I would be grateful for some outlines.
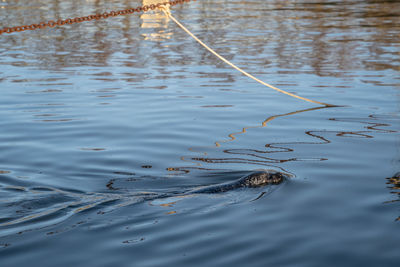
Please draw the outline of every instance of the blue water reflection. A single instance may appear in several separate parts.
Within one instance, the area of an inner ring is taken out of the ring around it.
[[[2,266],[24,266],[33,262],[41,266],[286,266],[397,266],[399,259],[397,246],[399,221],[398,181],[399,163],[399,118],[400,60],[399,47],[400,9],[397,1],[222,1],[199,1],[173,7],[172,13],[199,37],[229,60],[268,83],[302,96],[341,106],[330,108],[321,107],[277,93],[241,75],[207,52],[160,12],[151,12],[19,33],[0,35],[0,258]],[[59,18],[79,16],[141,5],[141,1],[39,1],[7,1],[0,2],[0,27],[28,24]],[[218,194],[156,196],[234,180],[255,169],[272,169],[294,174],[288,182],[276,187],[250,188]]]

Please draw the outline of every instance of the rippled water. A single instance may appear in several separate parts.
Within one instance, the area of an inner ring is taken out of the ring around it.
[[[308,98],[341,106],[324,108],[277,93],[243,76],[220,61],[196,43],[184,32],[160,13],[138,14],[56,28],[0,35],[0,266],[229,266],[397,266],[400,259],[398,251],[400,214],[399,190],[400,152],[399,132],[400,66],[400,1],[324,1],[243,1],[199,1],[173,7],[172,13],[200,38],[234,63],[268,83]],[[141,5],[139,1],[36,1],[4,1],[0,3],[0,27],[28,24],[51,19],[72,17]],[[276,186],[240,189],[218,194],[185,195],[179,193],[201,186],[233,181],[257,169],[274,169],[294,175],[287,182]]]

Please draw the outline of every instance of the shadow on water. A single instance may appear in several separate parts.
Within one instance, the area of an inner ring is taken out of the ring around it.
[[[393,133],[398,131],[387,129],[375,128],[378,127],[387,127],[391,126],[390,124],[369,122],[360,118],[350,119],[331,118],[328,120],[337,121],[342,121],[351,122],[368,125],[364,127],[368,130],[358,131],[331,131],[327,130],[319,131],[305,131],[306,135],[318,140],[311,142],[283,142],[269,143],[265,145],[266,150],[260,150],[232,149],[224,150],[224,152],[229,154],[244,155],[260,158],[269,163],[282,163],[292,161],[299,161],[310,160],[312,159],[290,158],[279,159],[273,158],[269,158],[261,155],[272,153],[287,152],[291,152],[295,151],[289,145],[299,145],[328,144],[332,142],[323,135],[332,133],[339,137],[355,138],[373,138],[373,136],[367,133],[377,132],[382,133]],[[242,132],[228,135],[233,139],[227,141],[231,141],[235,139],[234,135],[244,133],[247,128],[246,127]],[[325,158],[316,158],[312,160],[320,160],[318,161],[328,160]],[[274,118],[278,116],[273,116],[263,122],[263,126],[259,126],[264,128],[264,122],[268,121],[270,118]],[[374,119],[374,115],[370,115],[369,119]],[[293,115],[300,112],[294,112]],[[315,110],[314,108],[309,110]]]
[[[210,164],[232,163],[249,164],[257,164],[257,165],[277,168],[285,172],[290,172],[277,164],[295,161],[323,161],[327,158],[300,158],[294,157],[276,158],[264,156],[267,154],[284,153],[294,152],[293,145],[322,145],[332,143],[325,135],[329,134],[333,134],[338,137],[351,138],[373,138],[372,133],[396,133],[396,130],[387,129],[381,128],[393,126],[390,124],[380,122],[380,118],[373,114],[365,118],[330,118],[327,120],[332,121],[353,123],[356,125],[364,125],[365,130],[338,131],[334,130],[310,130],[304,131],[305,135],[315,139],[315,141],[309,142],[300,141],[292,142],[274,142],[265,144],[265,150],[249,149],[242,148],[238,149],[224,149],[223,152],[227,154],[239,155],[240,157],[221,158],[199,157],[194,157],[187,159],[182,156],[182,161],[199,162]],[[338,108],[341,107],[330,107],[324,106],[305,109],[277,115],[270,116],[257,126],[247,126],[242,128],[242,131],[228,134],[230,139],[215,142],[216,147],[220,148],[222,144],[235,141],[238,135],[245,135],[249,130],[254,129],[267,127],[268,123],[275,119],[312,111],[325,109]],[[208,168],[202,167],[171,167],[168,171],[180,171],[185,173],[189,173],[191,169],[199,169],[212,170],[212,167]],[[201,154],[206,154],[193,148],[189,148],[190,151],[194,151]]]
[[[278,146],[276,145],[288,144],[298,144],[299,142],[295,143],[271,143],[264,145],[268,149],[275,149],[273,150],[268,150],[264,151],[251,149],[227,149],[223,150],[224,153],[251,156],[263,159],[261,160],[253,160],[242,158],[220,158],[198,157],[193,157],[189,159],[182,158],[183,161],[201,162],[208,163],[227,163],[256,164],[261,166],[265,166],[277,168],[289,174],[289,171],[278,165],[271,165],[274,163],[282,163],[290,161],[301,161],[302,159],[293,158],[283,159],[268,158],[261,156],[257,156],[253,153],[260,153],[264,154],[268,153],[291,152],[294,150],[290,148]],[[266,127],[268,123],[277,118],[289,116],[305,112],[324,109],[335,108],[327,106],[320,107],[317,107],[304,109],[283,114],[275,115],[271,116],[266,119],[258,126],[251,126],[243,127],[241,132],[237,132],[229,134],[230,140],[216,141],[215,143],[216,147],[221,147],[221,144],[236,140],[237,135],[245,134],[248,130]],[[168,171],[181,171],[185,173],[189,173],[191,169],[200,169],[213,170],[209,168],[193,167],[171,167]],[[323,141],[322,143],[328,143],[330,142],[321,136],[313,135],[310,131],[305,133]],[[189,147],[188,151],[194,151],[201,154],[206,154]],[[317,142],[305,143],[307,142],[302,142],[302,144],[318,144]],[[318,160],[324,160],[323,158]]]

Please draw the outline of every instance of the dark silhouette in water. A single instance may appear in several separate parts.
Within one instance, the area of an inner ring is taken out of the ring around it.
[[[224,192],[244,187],[259,187],[269,185],[277,185],[283,182],[288,176],[280,172],[275,171],[271,170],[267,170],[263,171],[256,171],[239,179],[234,181],[215,185],[207,186],[189,191],[185,194],[216,193]]]
[[[161,194],[153,193],[146,193],[146,196],[142,196],[143,200],[147,201],[178,196],[185,196],[195,194],[210,194],[221,193],[241,188],[252,188],[265,186],[270,185],[276,185],[280,184],[289,178],[290,175],[285,174],[277,171],[271,170],[263,170],[261,171],[255,171],[236,180],[229,182],[200,187],[196,189],[189,190],[184,192],[178,191],[179,192]],[[264,192],[262,195],[266,194]]]
[[[92,208],[101,204],[112,203],[115,201],[120,201],[124,202],[121,206],[159,199],[180,196],[188,196],[196,194],[210,194],[226,192],[232,190],[249,187],[250,188],[272,185],[278,185],[288,179],[289,175],[272,170],[265,170],[261,171],[255,171],[236,180],[229,182],[200,187],[193,189],[161,194],[154,192],[148,192],[128,194],[108,193],[91,193],[75,191],[74,192],[55,188],[38,186],[36,187],[19,189],[28,194],[26,199],[22,199],[14,203],[6,203],[6,208],[15,207],[15,213],[23,211],[26,216],[11,218],[7,221],[0,222],[0,227],[23,223],[35,219],[37,220],[44,216],[48,216],[62,210],[75,210],[71,213],[65,213],[71,215]],[[116,190],[113,186],[115,180],[110,180],[106,187]],[[54,206],[44,211],[39,211],[49,204]],[[256,200],[262,196],[267,192],[263,192]],[[17,190],[14,186],[9,189]],[[0,205],[0,209],[5,206]]]

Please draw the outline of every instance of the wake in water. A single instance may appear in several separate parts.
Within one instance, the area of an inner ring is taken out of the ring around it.
[[[113,193],[101,192],[87,192],[43,186],[30,186],[0,185],[0,193],[2,197],[0,200],[0,208],[2,212],[0,219],[0,229],[4,227],[4,232],[0,236],[27,230],[34,228],[40,228],[59,223],[78,213],[84,212],[100,206],[104,209],[111,211],[120,207],[164,198],[190,196],[198,194],[210,194],[221,193],[242,188],[266,187],[268,190],[272,186],[278,185],[286,181],[291,176],[284,173],[271,170],[264,170],[250,173],[232,181],[187,189],[187,188],[172,192],[131,192],[124,190],[114,190]],[[223,173],[219,175],[233,175],[228,173]],[[261,196],[265,195],[266,191],[263,191]]]

